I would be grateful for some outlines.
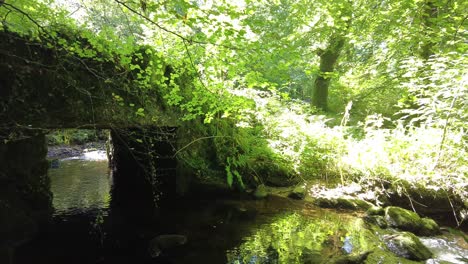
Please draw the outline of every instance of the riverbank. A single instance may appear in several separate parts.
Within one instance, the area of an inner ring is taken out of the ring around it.
[[[66,158],[77,157],[82,156],[85,152],[96,151],[106,151],[106,141],[99,141],[95,142],[87,142],[83,144],[70,145],[66,144],[48,146],[47,159],[52,160],[62,159]]]

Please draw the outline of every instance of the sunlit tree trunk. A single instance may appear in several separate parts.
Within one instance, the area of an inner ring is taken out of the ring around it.
[[[344,40],[341,36],[332,39],[327,49],[320,53],[320,71],[319,75],[315,80],[314,85],[312,89],[312,105],[324,111],[327,111],[328,105],[328,92],[330,83],[330,79],[335,68],[336,63],[344,44]]]

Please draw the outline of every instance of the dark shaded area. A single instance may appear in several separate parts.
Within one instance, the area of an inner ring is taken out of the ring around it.
[[[168,127],[155,127],[151,128],[134,128],[111,130],[112,146],[110,165],[112,169],[113,186],[112,187],[112,198],[111,207],[125,218],[125,221],[134,222],[140,222],[149,221],[154,218],[157,212],[157,208],[175,198],[176,186],[176,169],[177,163],[175,157],[173,157],[175,149],[176,129]]]
[[[52,195],[50,191],[50,184],[47,175],[47,170],[49,165],[46,159],[47,149],[44,133],[30,131],[23,133],[24,139],[19,141],[3,142],[0,143],[0,250],[3,247],[14,247],[22,244],[36,234],[40,227],[48,222],[52,213]]]

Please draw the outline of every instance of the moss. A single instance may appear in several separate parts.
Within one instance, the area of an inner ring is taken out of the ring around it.
[[[420,229],[418,233],[419,235],[426,236],[430,236],[440,234],[440,230],[438,225],[433,219],[427,218],[422,218],[421,221]]]

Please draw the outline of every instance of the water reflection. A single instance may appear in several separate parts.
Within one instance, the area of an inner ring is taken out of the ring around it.
[[[227,252],[228,263],[236,264],[247,263],[323,263],[338,256],[350,253],[357,254],[362,253],[374,247],[379,243],[379,239],[369,230],[365,228],[364,223],[362,219],[332,212],[322,211],[322,215],[317,218],[313,218],[307,217],[298,213],[291,213],[281,216],[275,221],[270,224],[264,225],[260,228],[252,235],[244,238],[244,242],[238,247]]]
[[[83,212],[92,209],[97,209],[108,208],[110,199],[110,181],[109,177],[108,164],[107,160],[74,158],[70,159],[61,160],[58,168],[49,170],[49,174],[51,181],[51,189],[53,193],[53,204],[56,215],[73,214]]]

